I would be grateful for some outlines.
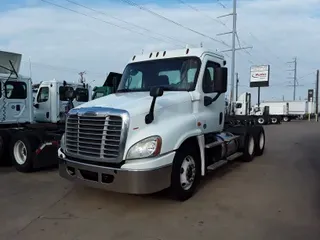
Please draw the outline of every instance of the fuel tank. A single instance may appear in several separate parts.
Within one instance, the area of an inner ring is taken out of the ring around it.
[[[238,141],[236,139],[232,139],[236,136],[231,133],[227,132],[222,132],[216,135],[217,141],[221,142],[221,158],[225,158],[233,154],[238,151],[239,145]]]

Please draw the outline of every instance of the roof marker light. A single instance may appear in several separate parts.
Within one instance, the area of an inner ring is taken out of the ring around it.
[[[186,54],[190,53],[189,52],[189,47],[186,51]]]
[[[164,57],[166,55],[166,51],[164,51],[163,54]]]
[[[158,57],[159,53],[158,51],[156,54],[156,57]]]
[[[137,56],[133,56],[132,60],[135,60],[135,57]]]
[[[152,56],[152,53],[150,53],[149,58],[153,57]]]

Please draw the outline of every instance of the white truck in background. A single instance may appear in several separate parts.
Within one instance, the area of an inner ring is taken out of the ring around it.
[[[118,192],[136,194],[148,194],[169,188],[172,195],[177,199],[182,201],[191,197],[199,184],[200,178],[206,175],[212,170],[236,159],[244,161],[252,161],[254,157],[262,155],[265,147],[265,134],[262,126],[232,124],[225,113],[225,93],[227,89],[227,73],[226,62],[223,56],[215,52],[200,48],[190,48],[155,52],[133,56],[124,70],[117,92],[97,99],[76,107],[68,112],[67,116],[65,133],[62,137],[60,147],[58,151],[59,163],[59,173],[64,178],[90,186]]]
[[[267,101],[262,103],[261,102],[260,106],[268,106],[269,108],[269,112],[271,116],[280,116],[284,122],[288,122],[292,120],[293,119],[301,119],[305,118],[308,111],[308,106],[307,101]]]
[[[244,118],[251,119],[258,124],[262,125],[271,124],[279,124],[281,121],[281,117],[277,116],[270,115],[269,108],[268,106],[264,106],[260,104],[260,108],[257,107],[259,106],[252,107],[251,100],[251,93],[247,92],[243,92],[234,103],[233,110],[234,108],[234,114],[239,117],[241,116]]]
[[[56,154],[58,144],[64,131],[65,118],[66,112],[74,106],[77,106],[91,99],[91,92],[90,87],[82,84],[77,84],[54,80],[41,82],[39,85],[33,88],[32,81],[29,77],[25,77],[19,74],[20,64],[22,56],[21,54],[0,51],[0,164],[5,165],[13,163],[17,170],[23,172],[27,172],[43,166],[47,166],[51,163],[57,163]],[[66,96],[71,89],[74,90],[73,102],[69,101]],[[35,90],[39,88],[35,94]]]

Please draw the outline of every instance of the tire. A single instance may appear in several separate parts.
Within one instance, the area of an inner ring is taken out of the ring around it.
[[[271,123],[274,124],[278,124],[278,118],[274,117],[271,118]]]
[[[194,145],[190,144],[183,144],[176,153],[173,163],[171,177],[171,183],[170,190],[171,196],[175,199],[179,201],[184,201],[190,198],[194,193],[200,181],[201,176],[200,167],[200,155],[198,149],[196,149]]]
[[[246,162],[250,162],[254,159],[255,153],[255,137],[253,131],[251,131],[248,128],[248,130],[244,136],[244,145],[242,150],[243,154],[241,158],[240,157],[241,161]]]
[[[35,136],[31,135],[32,134],[25,133],[21,132],[23,133],[18,133],[14,136],[13,137],[10,145],[10,152],[14,167],[15,167],[17,171],[26,173],[27,172],[31,172],[33,169],[33,160],[35,157],[35,152],[37,148],[37,145],[38,141]]]
[[[264,150],[265,146],[265,132],[263,128],[261,127],[262,128],[257,128],[255,136],[255,156],[259,156],[263,155]]]
[[[8,153],[9,152],[5,150],[9,148],[10,137],[10,133],[7,131],[0,131],[0,166],[6,166],[10,165],[10,157]]]
[[[261,125],[264,125],[265,123],[265,119],[262,117],[260,117],[257,119],[257,123]]]
[[[289,120],[290,122],[289,117],[285,116],[284,118],[283,116],[283,121],[285,122],[289,122]]]

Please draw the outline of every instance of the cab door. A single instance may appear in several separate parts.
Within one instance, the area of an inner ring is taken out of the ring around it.
[[[36,98],[34,103],[34,111],[35,121],[38,122],[51,122],[51,118],[50,114],[51,110],[50,97],[50,91],[49,86],[43,85],[45,86],[40,86],[39,90],[38,90]]]
[[[199,111],[201,117],[200,122],[202,122],[202,131],[205,133],[216,132],[220,132],[223,128],[224,124],[225,102],[225,93],[221,94],[218,99],[217,99],[209,105],[205,106],[204,96],[212,98],[216,97],[218,93],[215,92],[214,89],[215,69],[220,67],[220,64],[214,61],[214,58],[208,55],[204,59],[202,69],[201,69],[203,73],[202,78],[201,84],[198,85],[199,91],[202,91],[202,98],[200,102]]]
[[[0,98],[0,122],[5,123],[20,123],[29,122],[30,120],[29,110],[31,110],[27,108],[31,106],[28,105],[28,91],[26,82],[14,80],[14,81],[9,80],[4,83],[2,82]]]

